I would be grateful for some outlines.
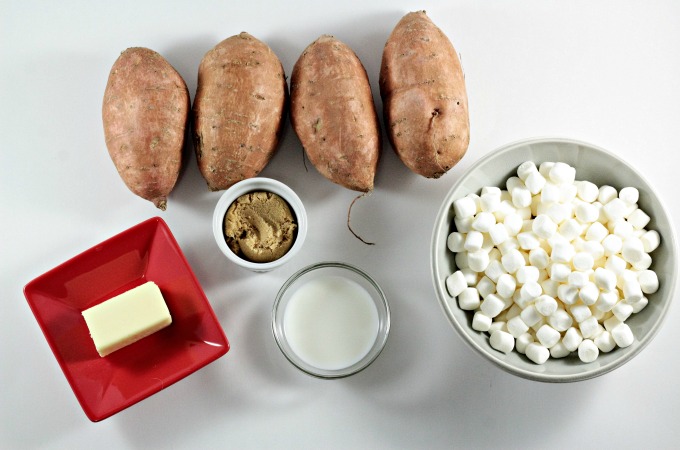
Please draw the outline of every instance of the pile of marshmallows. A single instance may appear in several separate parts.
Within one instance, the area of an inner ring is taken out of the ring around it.
[[[470,194],[453,202],[455,229],[447,238],[448,249],[454,253],[457,270],[446,279],[447,290],[463,310],[474,311],[472,329],[490,334],[490,346],[506,354],[515,348],[536,364],[544,364],[549,357],[562,358],[577,350],[580,359],[587,363],[596,360],[600,352],[610,352],[616,347],[627,347],[634,342],[633,333],[625,321],[631,314],[639,312],[649,303],[646,295],[656,292],[660,284],[656,273],[649,269],[652,259],[649,254],[660,245],[659,232],[645,230],[651,218],[637,206],[639,191],[629,186],[619,191],[608,185],[599,187],[588,181],[575,181],[576,169],[562,162],[543,162],[538,169],[531,160],[518,166],[517,176],[508,178],[505,191],[495,187],[484,187],[479,194]]]

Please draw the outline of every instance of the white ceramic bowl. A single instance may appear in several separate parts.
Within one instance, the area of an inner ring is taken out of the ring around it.
[[[669,216],[650,184],[630,165],[612,153],[589,144],[572,140],[555,138],[527,140],[505,146],[480,159],[454,185],[446,196],[437,216],[432,237],[431,264],[434,285],[437,296],[447,318],[466,343],[486,359],[508,372],[532,380],[551,382],[567,382],[583,380],[602,375],[624,364],[645,348],[657,333],[672,301],[678,276],[678,251],[675,232]],[[529,159],[537,164],[547,161],[562,161],[576,168],[576,180],[588,180],[599,186],[607,184],[620,189],[627,186],[636,187],[640,193],[638,205],[652,218],[646,229],[657,230],[661,236],[661,244],[651,255],[653,259],[652,269],[657,273],[661,288],[655,293],[647,296],[649,300],[648,306],[625,321],[634,332],[635,340],[631,346],[600,354],[596,361],[586,364],[582,362],[573,354],[563,359],[549,359],[544,365],[537,365],[516,351],[504,354],[493,349],[489,344],[488,334],[473,330],[471,326],[472,314],[459,308],[456,301],[448,294],[445,284],[446,277],[456,270],[454,256],[446,247],[447,236],[454,228],[452,202],[472,192],[478,193],[483,186],[497,186],[505,189],[505,181],[511,176],[515,176],[518,165]]]
[[[212,224],[214,237],[219,248],[228,259],[237,265],[256,272],[267,272],[281,266],[292,259],[300,250],[306,237],[308,225],[305,207],[296,193],[286,185],[276,180],[262,177],[255,177],[238,182],[226,190],[219,199],[214,211]],[[264,263],[251,262],[236,255],[228,246],[224,234],[224,220],[227,210],[234,201],[242,195],[257,191],[267,191],[277,194],[288,203],[295,217],[297,225],[295,240],[288,252],[278,259],[270,262]]]

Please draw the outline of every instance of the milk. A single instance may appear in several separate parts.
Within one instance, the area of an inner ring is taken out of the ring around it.
[[[358,362],[369,352],[375,341],[379,326],[378,311],[369,293],[356,282],[339,276],[323,276],[311,280],[299,287],[292,295],[284,311],[283,328],[291,348],[303,361],[317,368],[327,370],[335,370],[348,367]]]

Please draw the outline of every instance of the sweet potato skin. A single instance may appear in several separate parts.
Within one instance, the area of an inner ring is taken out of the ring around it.
[[[429,18],[423,10],[406,14],[397,24],[388,39],[383,52],[379,82],[388,137],[392,146],[404,164],[416,173],[429,178],[439,178],[456,164],[465,154],[469,145],[470,133],[468,102],[463,71],[457,53],[448,38]]]
[[[165,210],[168,196],[176,184],[183,162],[182,154],[190,106],[188,89],[181,75],[158,53],[147,48],[135,47],[123,51],[111,68],[104,95],[102,110],[102,117],[107,148],[119,174],[129,189],[137,195],[152,202],[161,210]]]
[[[380,129],[367,74],[361,62],[354,52],[345,44],[331,36],[324,35],[308,46],[295,64],[291,78],[291,122],[311,162],[320,173],[333,182],[349,189],[364,192],[372,191],[381,149]]]
[[[197,90],[192,110],[194,143],[199,168],[209,187],[213,191],[225,189],[239,181],[258,175],[273,157],[278,146],[284,121],[288,94],[285,73],[280,60],[267,44],[244,32],[221,41],[203,57],[199,67]]]

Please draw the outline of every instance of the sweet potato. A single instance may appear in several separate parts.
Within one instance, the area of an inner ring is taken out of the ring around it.
[[[454,166],[466,153],[469,143],[469,124],[468,103],[463,72],[455,49],[445,34],[429,19],[424,11],[406,14],[394,28],[384,47],[379,80],[380,91],[383,102],[383,111],[390,143],[404,164],[413,171],[428,178],[438,178]]]
[[[193,106],[193,128],[195,148],[199,168],[209,187],[213,191],[225,189],[237,182],[258,175],[274,155],[280,139],[285,116],[287,96],[287,87],[284,70],[279,59],[267,45],[247,33],[243,32],[219,43],[205,55],[199,66],[197,90]]]
[[[162,210],[166,209],[167,197],[175,185],[181,169],[183,148],[190,104],[188,89],[183,79],[171,65],[158,53],[150,49],[136,47],[123,51],[111,69],[105,91],[102,109],[102,115],[106,144],[110,155],[121,177],[129,189],[137,195],[152,202]]]
[[[294,66],[291,79],[291,122],[311,162],[320,173],[330,180],[349,189],[364,192],[372,191],[381,149],[380,129],[367,74],[360,60],[348,46],[331,36],[323,35],[306,48]]]

